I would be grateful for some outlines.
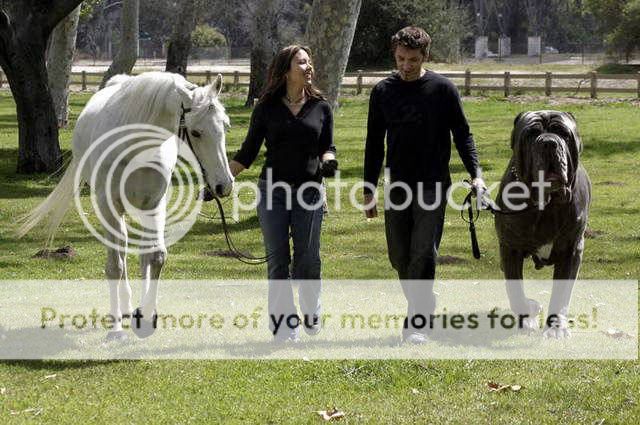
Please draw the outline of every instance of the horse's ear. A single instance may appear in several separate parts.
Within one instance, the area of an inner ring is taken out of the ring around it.
[[[223,76],[220,74],[218,74],[215,80],[210,86],[209,92],[211,96],[215,97],[219,96],[222,90],[223,82]]]

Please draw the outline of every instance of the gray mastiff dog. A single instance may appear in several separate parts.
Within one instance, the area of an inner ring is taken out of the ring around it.
[[[515,120],[511,138],[512,158],[502,179],[496,203],[502,212],[495,213],[495,224],[500,246],[501,265],[507,282],[507,292],[511,309],[521,318],[520,324],[526,331],[538,328],[536,317],[542,310],[541,304],[525,296],[523,284],[523,261],[531,255],[537,270],[547,265],[554,265],[552,294],[545,322],[544,336],[561,338],[570,336],[567,318],[572,289],[580,267],[584,245],[584,232],[586,227],[591,194],[591,186],[587,173],[579,162],[579,157],[582,147],[575,120],[571,114],[557,111],[545,110],[520,113]]]

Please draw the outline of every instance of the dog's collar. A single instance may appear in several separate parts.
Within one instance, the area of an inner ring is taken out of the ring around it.
[[[521,181],[519,175],[515,166],[511,166],[510,171],[512,175],[516,182],[517,181]]]

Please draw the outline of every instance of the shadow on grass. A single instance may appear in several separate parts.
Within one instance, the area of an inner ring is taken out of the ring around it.
[[[216,211],[215,215],[207,218],[200,217],[189,232],[196,235],[204,235],[223,234],[224,232],[221,220],[218,212]],[[231,212],[231,208],[225,208],[225,214],[228,226],[228,229],[233,239],[233,232],[258,229],[260,228],[259,221],[257,215],[253,215],[237,222],[233,222],[230,216]]]
[[[633,155],[636,153],[640,152],[640,143],[637,141],[630,141],[622,142],[609,139],[599,139],[590,139],[584,146],[583,156],[588,157],[593,157],[597,158],[606,157],[619,154]]]
[[[0,150],[0,199],[22,199],[36,197],[44,197],[48,196],[63,174],[63,169],[53,174],[42,173],[36,174],[20,174],[16,173],[18,153],[18,149],[10,149],[4,148]],[[62,151],[63,160],[70,157],[70,151]]]

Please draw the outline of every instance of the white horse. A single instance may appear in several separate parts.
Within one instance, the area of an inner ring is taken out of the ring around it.
[[[173,171],[177,161],[180,139],[176,137],[163,138],[152,151],[152,166],[137,168],[126,176],[127,159],[134,160],[137,153],[135,144],[141,141],[140,131],[135,132],[136,127],[157,126],[171,134],[176,134],[182,116],[191,139],[194,153],[204,171],[206,182],[218,196],[226,196],[231,192],[234,180],[229,168],[225,144],[225,126],[229,126],[229,119],[218,98],[222,85],[222,78],[219,74],[214,84],[200,88],[177,74],[151,72],[134,77],[120,75],[112,78],[105,87],[92,97],[79,117],[73,135],[73,158],[60,182],[49,196],[25,218],[17,235],[22,236],[46,218],[49,244],[75,196],[84,183],[94,182],[92,188],[98,212],[104,219],[107,256],[105,271],[110,287],[110,313],[116,321],[106,339],[121,340],[127,337],[122,326],[123,315],[133,315],[131,327],[139,337],[149,336],[155,329],[156,312],[159,275],[166,259],[165,232],[167,193]],[[150,212],[140,219],[145,231],[146,249],[140,253],[142,280],[141,308],[133,310],[126,266],[127,230],[125,220],[125,202],[139,211]],[[109,140],[104,144],[104,135],[128,126],[132,128],[119,133],[117,147]],[[115,158],[121,162],[114,172],[112,165]]]

